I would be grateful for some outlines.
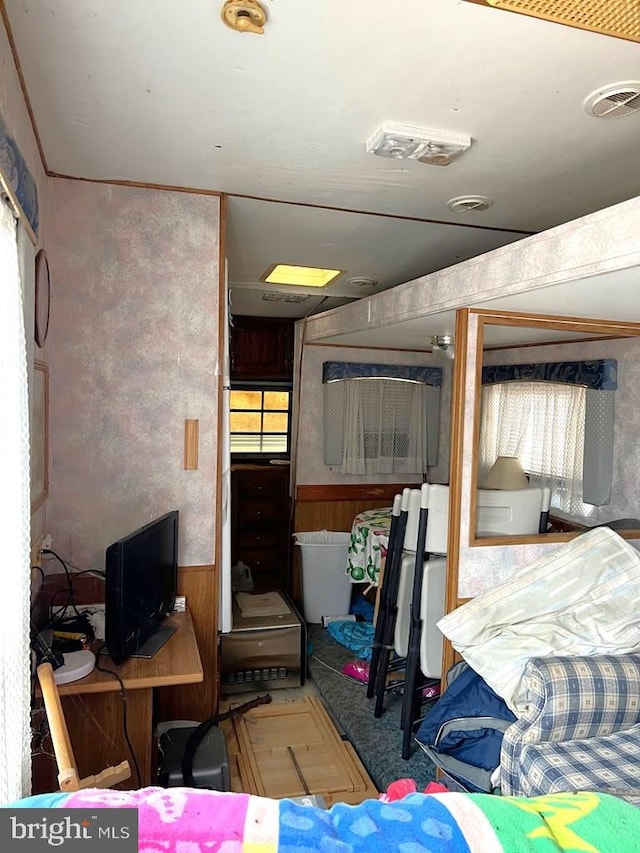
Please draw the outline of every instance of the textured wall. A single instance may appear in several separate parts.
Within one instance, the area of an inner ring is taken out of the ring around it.
[[[103,567],[105,545],[174,507],[181,511],[180,565],[211,564],[214,555],[217,401],[219,198],[211,196],[56,179],[52,179],[49,251],[52,282],[52,301],[49,349],[51,374],[51,481],[46,524],[58,553],[79,567]],[[185,418],[200,419],[199,470],[183,471],[183,426]]]

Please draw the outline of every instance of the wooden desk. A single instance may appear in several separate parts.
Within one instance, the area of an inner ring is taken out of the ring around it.
[[[97,663],[100,667],[118,673],[126,689],[126,715],[128,736],[140,771],[139,781],[124,730],[124,705],[119,680],[106,672],[96,669],[83,679],[58,687],[79,772],[81,777],[96,773],[106,766],[128,759],[132,769],[132,777],[116,787],[131,789],[156,783],[152,777],[154,688],[203,682],[203,671],[190,614],[186,612],[172,613],[166,624],[176,626],[177,630],[162,648],[150,659],[130,658],[117,668],[106,654],[98,656]]]

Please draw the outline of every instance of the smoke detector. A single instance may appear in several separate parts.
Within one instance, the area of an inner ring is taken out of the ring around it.
[[[599,89],[588,96],[584,103],[584,110],[593,117],[610,119],[626,117],[640,111],[640,81],[628,81],[609,85]]]
[[[480,212],[488,209],[493,205],[493,200],[487,197],[479,195],[470,195],[466,196],[461,196],[451,199],[447,202],[447,206],[454,212]]]
[[[471,137],[462,134],[407,125],[385,123],[367,140],[366,151],[380,156],[395,159],[413,159],[426,164],[446,166],[471,146]]]

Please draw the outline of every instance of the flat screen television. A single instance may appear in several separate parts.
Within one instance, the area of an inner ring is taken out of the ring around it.
[[[174,510],[150,522],[107,547],[105,563],[106,572],[105,589],[105,639],[106,651],[116,665],[133,656],[152,657],[176,629],[162,624],[173,609],[175,602],[177,579],[179,512]]]

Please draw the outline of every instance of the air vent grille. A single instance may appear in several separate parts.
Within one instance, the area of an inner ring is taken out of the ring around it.
[[[483,196],[475,195],[473,196],[463,196],[454,198],[447,202],[447,206],[454,212],[480,212],[488,209],[494,204],[492,200]]]
[[[472,0],[472,1],[539,18],[548,21],[637,42],[640,42],[640,7],[636,0],[575,0]]]
[[[377,283],[375,280],[367,277],[363,277],[355,276],[357,277],[352,277],[347,280],[348,284],[353,287],[364,290],[371,289],[375,287]]]
[[[588,97],[584,106],[587,113],[592,116],[599,118],[622,118],[640,111],[640,82],[614,84],[604,90],[599,90]]]

